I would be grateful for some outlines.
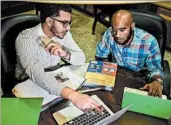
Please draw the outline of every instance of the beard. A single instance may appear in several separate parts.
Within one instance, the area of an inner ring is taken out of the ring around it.
[[[50,30],[54,36],[59,37],[57,38],[63,39],[66,34],[67,34],[68,30],[63,31],[59,32],[58,32],[54,26],[52,24],[52,28],[51,26]]]
[[[133,31],[131,27],[129,33],[129,34],[126,39],[125,41],[124,38],[119,38],[114,36],[115,41],[120,45],[124,45],[128,43],[131,38],[131,37],[133,34],[134,29]]]

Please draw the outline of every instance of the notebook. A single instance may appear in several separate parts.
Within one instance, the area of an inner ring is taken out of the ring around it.
[[[148,96],[148,92],[144,91],[143,91],[136,89],[125,87],[122,102],[122,108],[124,108],[129,105],[132,104],[132,107],[128,110],[130,111],[139,113],[156,117],[164,119],[169,119],[171,116],[171,100],[167,100],[167,97],[164,95],[162,95],[162,98],[155,97],[151,96]]]
[[[1,98],[1,115],[2,125],[37,125],[40,113],[41,107],[43,100],[43,98]]]
[[[103,112],[101,113],[93,111],[89,112],[84,112],[76,107],[76,106],[71,103],[70,103],[68,107],[65,108],[54,113],[53,112],[53,116],[56,121],[59,125],[76,125],[74,124],[81,125],[85,124],[88,125],[97,125],[108,124],[116,120],[120,117],[127,111],[130,106],[127,107],[123,109],[116,113],[114,113],[97,97],[99,96],[93,95],[92,98],[96,100],[98,104],[100,104],[103,108]]]

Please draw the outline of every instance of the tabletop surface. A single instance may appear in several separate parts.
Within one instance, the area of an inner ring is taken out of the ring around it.
[[[30,2],[46,3],[50,3],[63,4],[127,4],[142,3],[150,3],[160,1],[162,0],[41,0],[43,1],[37,0],[27,0]]]
[[[115,113],[121,109],[122,96],[124,89],[124,87],[139,88],[143,86],[145,86],[144,85],[141,80],[140,81],[137,77],[136,81],[134,75],[133,78],[129,77],[125,77],[129,75],[125,74],[123,74],[117,73],[117,77],[115,86],[113,92],[106,91],[100,90],[102,91],[98,91],[87,93],[90,95],[97,95],[108,107],[110,109]],[[113,125],[168,125],[167,120],[160,119],[155,117],[145,115],[133,112],[131,112],[127,111],[122,117],[113,123],[110,124]],[[39,120],[39,125],[57,125],[57,124],[53,118],[52,114],[57,111],[67,106],[67,100],[63,100],[63,101],[42,112],[41,112]]]
[[[156,2],[152,3],[160,7],[171,10],[171,1],[166,1],[164,2]]]

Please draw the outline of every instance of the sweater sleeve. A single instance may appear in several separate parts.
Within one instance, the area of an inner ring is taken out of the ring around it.
[[[83,52],[76,43],[73,38],[70,32],[68,32],[64,40],[64,47],[66,47],[66,48],[71,54],[70,60],[65,60],[71,63],[73,65],[83,65],[84,64],[86,59],[85,60],[85,56]]]

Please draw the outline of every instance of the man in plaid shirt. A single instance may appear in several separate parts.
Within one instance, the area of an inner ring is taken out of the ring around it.
[[[131,14],[129,11],[125,10],[118,10],[112,17],[112,26],[106,30],[106,31],[103,36],[102,39],[97,46],[96,51],[96,57],[99,58],[107,58],[110,53],[114,56],[116,63],[120,66],[125,67],[136,72],[137,72],[147,67],[149,72],[148,76],[151,80],[151,82],[145,85],[142,89],[148,89],[149,91],[149,95],[153,96],[157,96],[161,97],[162,93],[163,74],[163,70],[161,64],[161,56],[158,44],[156,38],[147,32],[143,30],[136,27]]]

